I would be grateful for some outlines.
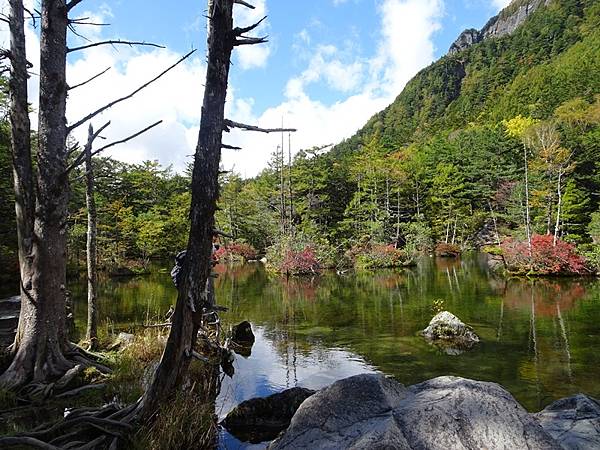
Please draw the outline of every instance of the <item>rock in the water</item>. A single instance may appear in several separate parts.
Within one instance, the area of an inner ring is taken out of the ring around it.
[[[290,421],[301,404],[316,392],[305,388],[296,387],[264,398],[257,398],[245,401],[233,409],[222,422],[225,427],[232,435],[245,442],[257,443],[274,439],[278,434],[289,426]]]
[[[472,328],[464,323],[454,315],[446,310],[436,315],[430,322],[428,326],[421,333],[425,338],[451,355],[456,355],[471,348],[479,342],[479,338]]]
[[[232,340],[237,343],[241,344],[254,343],[255,341],[255,336],[252,330],[251,324],[247,321],[244,321],[239,324],[232,327]]]
[[[534,415],[544,429],[560,444],[567,449],[579,450],[588,449],[600,449],[600,404],[595,400],[583,394],[580,394],[556,401],[540,412]]]
[[[287,431],[270,445],[269,449],[338,449],[342,448],[363,449],[427,449],[432,450],[463,449],[532,449],[557,450],[561,448],[531,415],[526,412],[506,390],[494,383],[480,382],[454,377],[440,377],[408,388],[380,374],[366,374],[348,378],[337,382],[306,400],[295,414]]]

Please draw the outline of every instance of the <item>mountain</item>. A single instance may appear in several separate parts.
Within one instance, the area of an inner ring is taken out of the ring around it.
[[[472,122],[483,123],[495,123],[521,114],[543,119],[549,117],[557,106],[569,99],[582,96],[590,100],[600,92],[600,2],[596,0],[515,0],[480,30],[473,29],[465,30],[451,46],[448,54],[421,71],[414,77],[391,105],[371,118],[357,134],[333,148],[334,154],[352,152],[367,141],[377,129],[385,147],[391,151],[416,141],[423,141],[440,131],[459,129]]]

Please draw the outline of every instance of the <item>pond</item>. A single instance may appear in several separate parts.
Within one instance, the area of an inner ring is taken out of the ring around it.
[[[383,372],[408,385],[441,375],[454,375],[501,383],[530,411],[540,410],[554,400],[578,392],[600,397],[598,370],[600,366],[600,281],[596,279],[546,279],[532,280],[499,278],[490,273],[481,255],[471,255],[458,260],[423,258],[415,269],[339,274],[333,272],[312,278],[286,278],[269,275],[259,263],[234,267],[216,266],[220,276],[216,282],[218,303],[230,309],[222,318],[232,324],[248,319],[252,324],[258,338],[249,357],[236,356],[236,376],[224,380],[218,403],[218,414],[222,417],[239,402],[257,396],[264,396],[292,386],[319,388],[341,378],[364,372]],[[141,278],[103,281],[100,287],[100,316],[108,330],[123,330],[163,315],[177,296],[166,270]],[[473,350],[458,356],[449,356],[429,345],[418,335],[434,314],[434,303],[444,307],[472,326],[483,340]],[[82,325],[85,319],[85,288],[84,284],[72,286],[77,322]],[[220,444],[225,448],[242,448],[247,446],[224,432]]]

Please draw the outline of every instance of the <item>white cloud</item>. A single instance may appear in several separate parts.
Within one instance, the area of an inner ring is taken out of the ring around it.
[[[443,0],[384,0],[378,9],[381,20],[380,42],[376,54],[370,59],[342,62],[339,50],[333,46],[318,45],[305,70],[289,80],[285,92],[286,99],[282,103],[254,116],[246,111],[244,119],[266,127],[279,126],[283,116],[285,125],[297,128],[298,132],[292,138],[292,151],[319,145],[337,143],[353,134],[375,113],[391,103],[414,74],[434,60],[433,34],[440,29],[439,20],[443,13]],[[224,165],[228,168],[234,166],[242,175],[253,176],[263,168],[281,141],[280,136],[235,131],[224,139],[245,149],[237,153],[225,152],[223,157]],[[306,91],[307,85],[322,80],[332,89],[350,92],[347,98],[329,105],[311,97]]]
[[[244,70],[255,68],[261,68],[266,66],[269,57],[271,53],[271,43],[257,45],[247,45],[236,48],[235,55],[236,59],[240,68]],[[234,20],[235,26],[242,27],[250,26],[260,20],[268,14],[266,0],[257,0],[253,2],[255,8],[251,9],[241,6],[234,8]],[[258,27],[251,32],[252,36],[260,37],[267,36],[270,28],[268,19],[262,22]]]
[[[331,89],[343,92],[348,92],[354,90],[362,80],[364,70],[362,62],[358,61],[354,61],[350,63],[344,63],[339,59],[340,53],[336,47],[331,45],[319,45],[310,60],[308,68],[301,73],[300,75],[289,80],[286,90],[287,97],[296,97],[302,94],[305,86],[323,79],[325,80]]]
[[[512,1],[513,0],[492,0],[492,4],[498,11],[504,8],[509,5]]]

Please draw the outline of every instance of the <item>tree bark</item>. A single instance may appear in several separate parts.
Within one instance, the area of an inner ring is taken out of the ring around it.
[[[26,51],[24,27],[24,10],[22,0],[10,0],[10,51],[11,68],[9,85],[10,89],[10,114],[14,188],[21,283],[21,302],[26,306],[29,302],[28,294],[31,289],[32,277],[32,254],[34,211],[35,205],[32,161],[31,156],[30,121],[28,113],[27,68]],[[20,322],[26,319],[28,308],[22,308]],[[17,332],[14,348],[18,347],[22,336]]]
[[[157,410],[162,401],[167,399],[173,394],[185,375],[191,358],[201,318],[202,308],[208,302],[207,285],[211,270],[211,259],[214,218],[219,189],[218,180],[222,138],[225,123],[224,110],[227,91],[231,55],[235,42],[232,17],[234,0],[208,0],[208,62],[201,121],[192,177],[191,225],[185,261],[170,333],[167,344],[151,385],[142,399],[140,416],[144,419],[149,419]]]
[[[30,252],[22,255],[27,261],[20,264],[29,270],[22,279],[24,293],[19,324],[14,346],[15,354],[11,365],[0,379],[0,384],[10,387],[16,387],[29,381],[42,382],[56,379],[73,366],[63,355],[68,345],[65,330],[66,236],[67,231],[68,179],[65,173],[67,156],[65,115],[67,90],[66,77],[66,60],[67,8],[64,0],[43,0],[41,11],[40,64],[40,93],[39,110],[37,186],[35,194],[35,215]],[[14,1],[14,22],[20,21],[23,11],[23,3]],[[29,244],[23,241],[20,246],[25,250]],[[22,227],[28,230],[31,224]],[[21,27],[15,25],[17,33]]]
[[[87,277],[88,299],[86,339],[90,350],[97,350],[97,246],[96,242],[97,234],[97,216],[96,205],[94,197],[94,176],[92,160],[92,145],[94,138],[94,134],[92,126],[90,124],[88,135],[88,142],[85,148],[86,197],[87,213],[87,253],[86,257],[87,261]]]

